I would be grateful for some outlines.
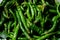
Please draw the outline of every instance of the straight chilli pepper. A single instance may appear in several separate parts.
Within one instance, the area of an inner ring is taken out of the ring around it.
[[[12,21],[11,23],[11,20],[8,24],[8,35],[10,33],[10,29]]]
[[[28,39],[30,39],[30,37],[26,31],[24,29],[21,22],[21,19],[18,14],[18,11],[16,11],[16,14],[18,21],[20,28]]]
[[[23,23],[25,28],[28,33],[30,33],[28,27],[27,29],[27,24],[23,15],[21,8],[17,6],[17,8],[19,15],[21,18],[22,23]]]

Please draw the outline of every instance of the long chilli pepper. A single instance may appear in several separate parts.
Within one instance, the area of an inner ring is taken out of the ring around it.
[[[54,39],[58,40],[60,37],[60,36],[58,38],[58,35],[60,35],[60,23],[59,24],[60,20],[60,1],[58,0],[48,0],[50,1],[46,0],[1,0],[0,5],[0,37],[2,38],[6,37],[4,38],[7,38],[7,40],[9,39],[10,40],[48,40],[46,39],[51,40],[56,40]],[[2,37],[1,35],[2,33]]]

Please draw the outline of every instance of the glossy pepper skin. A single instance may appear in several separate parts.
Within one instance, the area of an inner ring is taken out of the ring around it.
[[[60,22],[59,24],[60,20],[60,0],[48,0],[50,1],[46,0],[0,0],[0,37],[4,38],[4,39],[8,38],[10,40],[47,40],[45,39],[52,40],[56,40],[54,39],[58,40],[58,36],[56,35],[60,35]]]

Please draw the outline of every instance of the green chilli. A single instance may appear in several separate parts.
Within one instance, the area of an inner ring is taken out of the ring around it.
[[[13,0],[12,1],[8,1],[5,5],[4,7],[7,8],[9,8],[16,2]],[[13,1],[14,1],[14,2],[13,3]]]
[[[9,9],[9,11],[13,16],[14,17],[14,21],[16,21],[16,19],[15,15],[11,9]]]
[[[7,31],[7,24],[5,22],[4,25],[5,29],[4,29],[6,33]]]
[[[31,11],[32,18],[34,18],[34,8],[33,7],[34,5],[29,4]]]
[[[19,28],[19,23],[14,30],[14,32],[12,40],[16,40]]]
[[[56,13],[57,11],[53,9],[49,9],[49,12]]]
[[[52,28],[51,28],[46,32],[42,33],[45,34],[50,33],[50,32],[54,31],[55,27],[56,29],[57,19],[60,17],[58,15],[52,18],[54,19],[52,19],[53,23]]]
[[[52,35],[54,33],[48,33],[50,34],[46,34],[38,38],[37,40],[43,40],[48,37]]]
[[[3,15],[5,18],[9,18],[5,12],[3,10]]]
[[[37,13],[38,11],[36,18],[35,16],[35,20],[34,23],[35,23],[40,20],[42,23],[43,18],[42,20],[41,12],[37,6],[36,7]]]
[[[10,32],[10,27],[12,22],[11,21],[9,22],[7,28],[8,26],[8,35]]]
[[[31,20],[31,16],[29,10],[29,6],[27,9],[26,15],[27,14],[28,19]]]
[[[21,20],[24,25],[27,32],[29,33],[29,29],[27,28],[27,24],[22,12],[21,8],[19,7],[17,7],[18,12],[20,17],[21,17]]]
[[[3,16],[0,20],[0,26],[1,26],[5,19],[4,18]]]
[[[16,20],[17,22],[16,17],[15,15],[11,9],[9,9],[9,11],[12,15],[14,19],[14,23],[11,25],[15,27],[14,28],[16,27]]]
[[[31,39],[27,32],[25,31],[22,25],[21,20],[19,17],[18,11],[16,11],[16,14],[18,21],[20,27],[23,32],[28,39]]]
[[[57,5],[56,9],[59,16],[60,16],[60,13],[58,7],[59,9],[59,5]]]

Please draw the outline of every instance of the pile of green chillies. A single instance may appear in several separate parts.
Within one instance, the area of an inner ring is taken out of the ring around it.
[[[0,3],[0,39],[15,40],[60,40],[60,1],[58,0],[1,0]]]

